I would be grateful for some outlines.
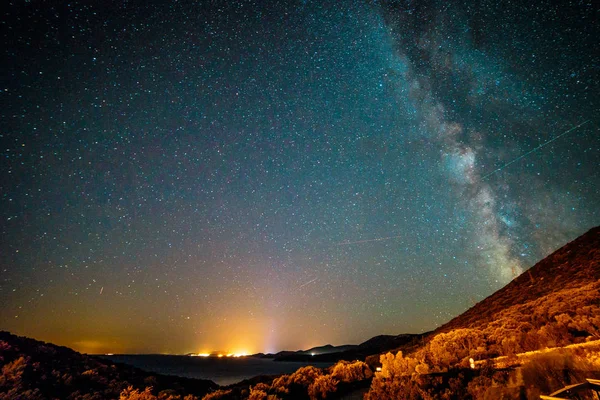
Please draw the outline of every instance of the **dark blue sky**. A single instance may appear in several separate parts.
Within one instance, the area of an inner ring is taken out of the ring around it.
[[[35,1],[10,3],[3,19],[1,142],[0,328],[92,352],[276,351],[325,344],[358,343],[374,335],[424,331],[440,325],[499,288],[554,249],[600,223],[598,104],[597,8],[590,2],[543,2],[522,6],[491,2],[295,2],[216,1],[212,2],[73,2],[55,6]],[[552,142],[543,144],[582,123],[579,127]]]

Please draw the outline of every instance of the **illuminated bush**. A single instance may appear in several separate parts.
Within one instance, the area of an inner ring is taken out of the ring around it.
[[[15,385],[20,384],[22,376],[28,363],[29,359],[24,357],[21,357],[3,366],[2,370],[2,374],[0,377],[0,387],[4,386]]]
[[[524,364],[521,369],[521,375],[523,383],[527,389],[528,398],[538,398],[540,394],[548,394],[565,386],[583,381],[587,378],[593,377],[600,378],[600,361],[597,357],[599,351],[591,351],[587,356],[585,353],[580,355],[574,352],[561,349],[544,354],[537,354],[530,357]]]
[[[314,382],[308,387],[308,393],[311,400],[327,399],[327,393],[332,393],[336,391],[337,387],[338,381],[330,375],[322,375],[315,378]]]
[[[371,378],[373,375],[372,371],[366,363],[361,361],[350,362],[346,361],[339,361],[332,369],[331,376],[339,381],[348,383],[355,382]]]
[[[119,399],[122,400],[157,400],[157,397],[151,393],[152,389],[151,387],[146,387],[144,391],[140,392],[138,389],[134,389],[133,386],[129,386],[121,392]]]
[[[315,379],[323,374],[322,370],[318,368],[311,366],[307,366],[299,369],[290,376],[290,380],[292,384],[295,384],[303,386],[309,386]]]
[[[254,386],[250,388],[250,392],[248,396],[248,400],[280,400],[277,396],[272,394],[268,394],[272,387],[270,385],[261,382]]]
[[[297,371],[289,375],[284,375],[274,380],[271,385],[271,391],[281,395],[297,395],[300,393],[305,393],[310,385],[314,382],[316,378],[323,375],[323,373],[321,369],[311,366],[307,366],[298,369]]]
[[[248,395],[248,400],[267,400],[268,396],[267,392],[262,390],[253,388],[250,392],[249,397]]]
[[[265,383],[261,382],[255,385],[256,386],[251,387],[251,390],[254,390],[268,392],[271,386]]]
[[[290,379],[290,375],[283,375],[283,376],[276,378],[273,382],[271,386],[272,390],[280,394],[288,394],[289,392]]]
[[[457,329],[449,332],[436,335],[428,344],[424,351],[427,363],[437,370],[444,370],[462,363],[464,366],[468,366],[468,359],[472,358],[476,359],[486,353],[486,343],[482,331],[475,329]]]
[[[365,400],[394,399],[406,399],[419,398],[420,394],[417,386],[412,383],[412,379],[419,375],[418,370],[428,370],[428,366],[424,366],[417,359],[409,357],[403,357],[402,352],[398,352],[395,356],[391,353],[387,353],[380,356],[381,367],[381,371],[376,372],[371,384],[369,391],[365,396]]]
[[[395,356],[391,353],[386,353],[379,358],[382,365],[382,369],[380,373],[381,377],[388,379],[389,378],[404,376],[411,376],[417,373],[415,368],[420,364],[417,359],[409,357],[403,357],[403,353],[400,351]]]
[[[232,393],[232,390],[224,390],[220,389],[206,395],[201,399],[204,400],[215,400],[224,399]]]

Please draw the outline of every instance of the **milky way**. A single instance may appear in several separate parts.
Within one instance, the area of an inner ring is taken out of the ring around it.
[[[432,330],[501,287],[550,252],[600,222],[599,127],[599,73],[597,8],[590,2],[537,2],[524,6],[494,2],[385,2],[245,2],[72,2],[61,5],[32,1],[11,3],[3,16],[1,143],[0,329],[93,352],[253,352],[361,342],[375,335]]]

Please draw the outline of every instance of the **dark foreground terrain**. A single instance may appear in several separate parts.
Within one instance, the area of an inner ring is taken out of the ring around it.
[[[219,387],[214,382],[151,374],[135,368],[80,354],[70,349],[0,332],[0,399],[117,399],[126,400],[303,399],[365,398],[369,400],[388,399],[538,399],[540,394],[549,394],[565,386],[591,378],[600,378],[600,228],[594,228],[541,261],[503,288],[433,332],[420,335],[379,336],[360,345],[321,355],[325,357],[351,358],[356,360],[343,360],[328,368],[304,367],[291,374],[276,376],[261,376],[226,387]],[[279,355],[305,358],[306,354],[296,353]],[[591,393],[580,393],[580,399],[593,398]]]
[[[0,399],[29,399],[33,400],[42,399],[118,399],[121,395],[151,386],[156,394],[162,393],[160,398],[168,400],[201,398],[210,391],[215,389],[219,386],[211,381],[152,374],[124,364],[120,364],[90,356],[83,355],[68,348],[13,335],[7,332],[0,332],[0,363],[3,372],[0,378]]]

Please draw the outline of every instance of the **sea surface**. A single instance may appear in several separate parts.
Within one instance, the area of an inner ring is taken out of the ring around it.
[[[274,361],[270,359],[265,359],[249,357],[231,358],[213,358],[167,355],[102,355],[100,357],[116,362],[128,364],[146,371],[167,375],[211,380],[220,385],[227,385],[260,375],[270,375],[291,373],[304,366],[311,365],[321,368],[329,367],[334,363],[315,363]]]

